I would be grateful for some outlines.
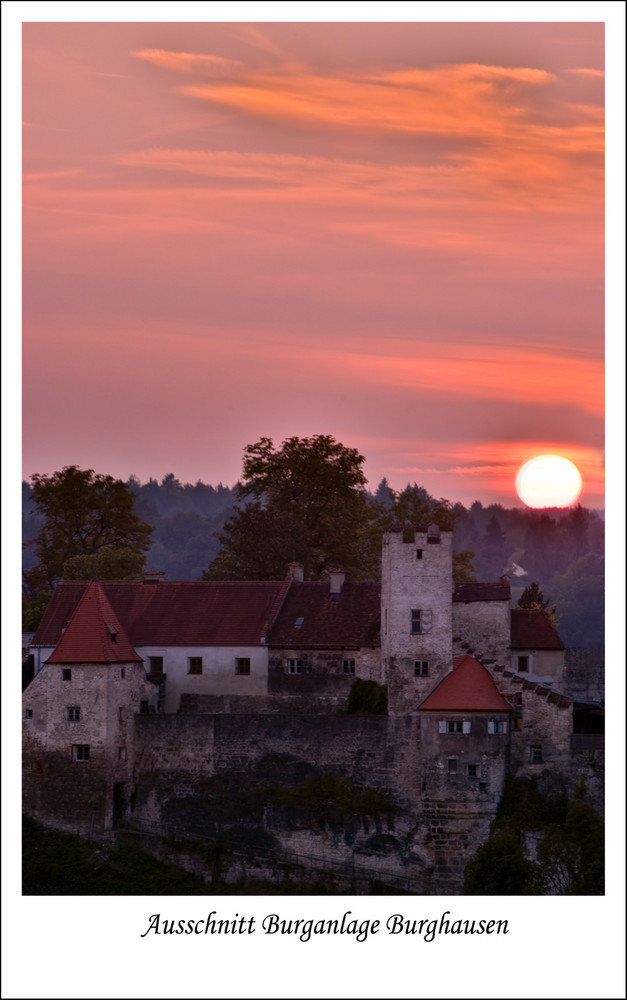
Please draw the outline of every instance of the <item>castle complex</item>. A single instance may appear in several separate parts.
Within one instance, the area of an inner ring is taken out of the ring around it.
[[[332,570],[326,582],[307,582],[298,563],[281,582],[169,582],[153,572],[142,582],[61,582],[30,645],[36,672],[24,692],[24,811],[43,822],[64,830],[105,837],[120,824],[149,824],[166,832],[184,816],[208,817],[206,789],[213,778],[236,774],[294,782],[310,771],[339,773],[357,788],[374,788],[393,804],[395,819],[387,825],[386,865],[408,866],[423,891],[458,893],[465,863],[490,831],[507,774],[574,783],[581,774],[600,786],[600,778],[573,748],[573,700],[568,695],[565,648],[543,611],[510,609],[510,582],[452,584],[452,532],[430,525],[408,541],[393,532],[383,537],[381,583],[347,581],[341,570]],[[367,825],[346,831],[341,843],[310,831],[272,830],[287,848],[369,854],[372,829]],[[387,716],[346,715],[348,695],[356,678],[387,685]],[[370,821],[380,833],[381,819]]]

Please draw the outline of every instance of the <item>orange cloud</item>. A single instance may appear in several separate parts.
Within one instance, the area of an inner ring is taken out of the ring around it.
[[[168,51],[161,49],[148,49],[133,52],[132,55],[161,68],[185,74],[195,73],[201,76],[213,76],[228,75],[240,70],[242,66],[241,62],[210,54],[206,54]]]

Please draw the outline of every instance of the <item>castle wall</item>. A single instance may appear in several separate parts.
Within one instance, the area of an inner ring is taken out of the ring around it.
[[[145,662],[145,670],[150,671],[149,657],[163,657],[163,671],[166,676],[164,712],[170,713],[178,711],[181,695],[185,693],[199,694],[250,695],[261,695],[267,693],[268,671],[268,650],[261,646],[222,647],[206,646],[173,647],[143,646],[136,649]],[[190,661],[191,657],[202,659],[202,672],[198,674],[190,673]],[[249,660],[249,673],[237,673],[237,659]]]
[[[509,602],[504,600],[493,601],[452,602],[453,656],[466,654],[474,657],[486,667],[491,668],[496,665],[505,668],[510,662],[510,609]]]
[[[536,683],[546,684],[554,690],[563,692],[565,685],[565,650],[530,650],[516,649],[511,651],[510,669],[520,674],[523,679]],[[519,660],[520,656],[526,656],[528,660],[528,671],[519,671]]]
[[[284,695],[311,694],[329,695],[346,703],[353,681],[357,678],[381,681],[381,657],[379,648],[339,649],[305,649],[296,647],[289,649],[269,649],[268,693]],[[300,661],[299,673],[290,672],[289,660]]]

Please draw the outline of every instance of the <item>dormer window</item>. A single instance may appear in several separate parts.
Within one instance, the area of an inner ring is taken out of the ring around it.
[[[295,621],[295,627],[301,627],[304,623],[304,617],[300,616]]]

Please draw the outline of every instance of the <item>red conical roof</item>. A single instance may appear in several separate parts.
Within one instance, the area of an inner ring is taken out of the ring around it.
[[[68,623],[47,663],[114,663],[143,662],[141,658],[131,644],[120,624],[101,586],[96,580],[89,584]]]
[[[452,672],[448,673],[420,706],[420,711],[510,711],[511,707],[498,691],[492,677],[486,668],[469,654],[454,658]]]

